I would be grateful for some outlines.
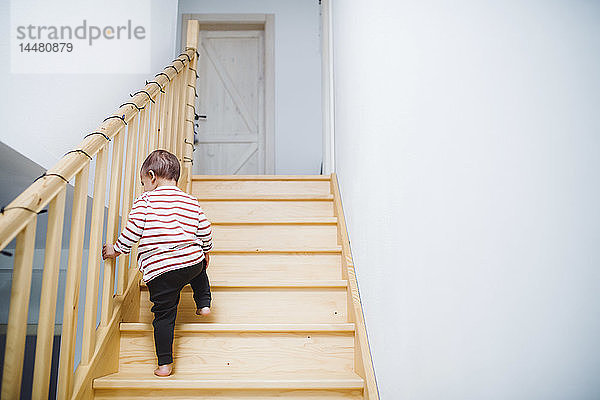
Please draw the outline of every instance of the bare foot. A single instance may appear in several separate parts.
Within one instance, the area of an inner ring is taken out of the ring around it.
[[[161,377],[165,377],[169,376],[172,372],[172,364],[164,364],[166,365],[161,365],[156,368],[153,373],[157,376]]]
[[[204,307],[201,309],[197,309],[196,311],[196,315],[205,316],[209,315],[211,312],[210,308],[208,307]]]

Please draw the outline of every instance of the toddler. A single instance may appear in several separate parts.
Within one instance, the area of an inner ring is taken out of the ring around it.
[[[189,283],[193,290],[193,296],[197,309],[195,314],[203,316],[210,314],[211,293],[206,270],[209,263],[209,252],[212,248],[211,226],[198,203],[197,199],[179,189],[176,185],[180,175],[180,165],[176,156],[166,150],[155,150],[144,161],[140,173],[144,192],[135,200],[126,225],[115,244],[105,244],[102,251],[103,259],[116,257],[121,254],[128,254],[135,243],[139,241],[137,261],[149,291],[154,317],[153,323],[155,347],[159,365],[154,372],[156,376],[169,376],[172,371],[173,356],[172,347],[177,309],[182,288]]]

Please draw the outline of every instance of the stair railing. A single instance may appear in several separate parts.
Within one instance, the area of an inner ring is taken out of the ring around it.
[[[147,155],[155,149],[166,149],[175,154],[183,165],[179,185],[182,190],[191,192],[195,85],[196,80],[198,21],[189,21],[187,46],[181,54],[122,105],[93,132],[87,135],[76,149],[67,153],[60,161],[4,208],[0,216],[0,251],[16,237],[10,305],[7,331],[1,396],[2,400],[15,399],[20,397],[37,219],[37,215],[48,205],[48,220],[41,297],[37,333],[32,393],[32,399],[47,399],[49,393],[60,257],[67,182],[75,178],[58,373],[57,399],[78,398],[91,391],[91,382],[105,368],[116,368],[115,356],[105,361],[103,352],[114,344],[114,333],[127,310],[120,308],[127,300],[126,292],[137,278],[137,246],[129,256],[106,260],[102,266],[101,251],[104,228],[107,242],[115,242],[119,233],[119,219],[124,226],[133,201],[142,191],[138,170]],[[95,159],[93,198],[81,347],[81,361],[74,372],[74,359],[79,307],[79,285],[81,274],[90,164]],[[109,147],[112,143],[111,173],[108,177]],[[104,218],[106,196],[108,196],[108,211],[106,224]],[[98,289],[101,267],[103,271],[102,289]],[[101,308],[100,322],[96,320],[99,301]],[[106,190],[106,179],[110,179],[110,190]]]

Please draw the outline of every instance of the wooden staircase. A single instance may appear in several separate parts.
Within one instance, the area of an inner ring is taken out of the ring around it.
[[[209,317],[196,317],[190,287],[183,290],[178,311],[174,345],[174,374],[166,379],[153,376],[156,359],[153,340],[151,304],[146,286],[141,281],[128,307],[137,307],[139,292],[139,312],[126,313],[118,333],[118,371],[93,380],[93,396],[98,399],[187,398],[202,399],[375,399],[377,395],[368,346],[335,177],[329,176],[193,176],[192,189],[213,226],[214,248],[208,273],[213,294],[212,313]]]
[[[4,208],[0,216],[0,251],[15,240],[12,281],[0,399],[18,399],[21,391],[38,216],[47,210],[47,224],[39,224],[46,238],[41,296],[37,324],[32,399],[43,400],[56,393],[57,400],[75,400],[96,398],[255,399],[281,398],[302,399],[379,399],[336,176],[192,176],[196,82],[202,71],[198,69],[199,20],[188,20],[186,46],[176,58],[128,98],[92,132]],[[213,295],[212,314],[209,318],[196,317],[189,288],[183,292],[179,308],[174,347],[174,375],[163,379],[154,376],[155,357],[148,290],[140,281],[134,254],[101,260],[102,241],[115,242],[134,201],[143,192],[138,171],[145,158],[155,149],[169,150],[181,161],[180,189],[196,195],[212,223],[214,243],[209,271]],[[64,298],[57,380],[51,378],[58,298]],[[69,248],[64,289],[59,290],[62,249]],[[91,217],[87,222],[90,177],[94,176]],[[74,180],[72,205],[66,210],[67,185]],[[84,238],[88,237],[87,264],[84,260]],[[62,241],[63,229],[69,229],[68,243]],[[70,227],[65,227],[65,212],[70,212]],[[80,281],[84,265],[87,269],[85,282]],[[78,365],[74,355],[81,354]]]

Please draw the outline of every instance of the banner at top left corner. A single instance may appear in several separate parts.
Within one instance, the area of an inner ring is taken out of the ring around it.
[[[94,1],[54,0],[50,1],[34,0],[12,0],[10,4],[10,41],[11,73],[150,73],[151,34],[151,0],[110,0]]]

